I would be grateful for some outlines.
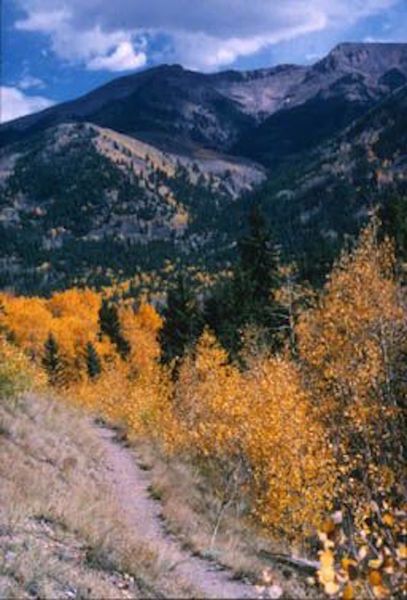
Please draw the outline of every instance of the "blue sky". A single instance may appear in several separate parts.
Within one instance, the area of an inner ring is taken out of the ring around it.
[[[2,68],[0,117],[5,121],[78,96],[118,76],[165,62],[179,63],[188,68],[209,71],[231,68],[248,69],[290,62],[299,63],[313,63],[341,41],[364,41],[407,42],[407,0],[2,0]]]

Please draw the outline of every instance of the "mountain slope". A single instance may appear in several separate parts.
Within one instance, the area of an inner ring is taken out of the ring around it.
[[[238,196],[250,190],[265,178],[263,169],[255,164],[209,151],[196,151],[188,157],[166,153],[135,139],[88,123],[59,125],[0,152],[0,272],[5,286],[9,281],[16,285],[51,288],[76,278],[96,277],[103,282],[105,269],[122,270],[128,277],[140,268],[150,270],[162,264],[164,260],[184,255],[192,262],[208,254],[204,248],[216,237],[222,236],[216,225],[219,212],[234,202]]]
[[[148,272],[157,284],[177,266],[207,273],[222,270],[234,259],[236,240],[242,233],[253,198],[261,201],[268,213],[286,258],[300,260],[304,275],[314,280],[322,278],[347,235],[355,235],[372,201],[384,205],[386,194],[404,195],[405,87],[407,76],[407,44],[342,44],[312,67],[283,66],[250,72],[228,72],[206,75],[167,65],[116,80],[80,99],[0,126],[0,285],[23,291],[47,291],[75,283],[102,284]],[[266,184],[264,166],[241,156],[251,156],[271,167]]]
[[[0,146],[24,138],[47,127],[66,122],[88,121],[158,145],[165,149],[188,152],[190,148],[198,146],[239,153],[248,156],[268,154],[268,139],[275,145],[275,138],[282,138],[282,154],[295,153],[303,148],[303,144],[291,130],[284,139],[287,120],[299,119],[299,125],[314,123],[316,114],[323,123],[321,135],[315,137],[317,143],[325,136],[335,132],[407,80],[407,44],[340,44],[324,59],[310,67],[284,66],[250,72],[227,72],[211,75],[188,71],[179,66],[162,66],[118,79],[83,97],[1,126],[0,131]],[[346,116],[338,120],[338,116],[345,108]],[[294,111],[297,107],[302,107],[299,117]]]
[[[290,91],[286,96],[284,109],[275,111],[253,129],[243,133],[233,150],[269,164],[277,162],[284,158],[299,154],[315,146],[336,133],[383,99],[390,93],[407,82],[407,44],[340,44],[326,57],[307,70],[299,86]]]
[[[407,85],[396,91],[339,134],[302,157],[300,161],[275,171],[256,195],[263,205],[275,227],[275,233],[288,255],[296,256],[302,266],[304,275],[312,279],[324,275],[332,259],[343,245],[348,236],[355,236],[372,211],[379,207],[389,232],[398,241],[399,251],[402,255],[407,249],[407,238],[404,224],[407,217]]]

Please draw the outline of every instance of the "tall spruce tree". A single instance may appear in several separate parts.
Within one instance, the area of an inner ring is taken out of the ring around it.
[[[168,291],[167,304],[164,310],[164,324],[159,334],[162,362],[167,364],[176,359],[181,358],[184,354],[186,349],[195,342],[199,334],[199,319],[194,298],[188,288],[182,275],[179,275],[175,286]]]
[[[265,217],[259,205],[254,205],[249,217],[249,232],[238,242],[239,258],[234,270],[231,280],[221,284],[207,300],[205,306],[205,320],[215,332],[220,340],[230,351],[233,357],[237,354],[241,347],[241,334],[244,329],[251,325],[261,329],[268,344],[273,347],[278,345],[281,337],[280,328],[283,321],[282,308],[276,300],[276,292],[280,284],[279,269],[279,254],[273,242],[272,236]]]
[[[42,362],[43,366],[47,373],[49,381],[51,385],[56,385],[59,381],[61,370],[61,361],[58,344],[53,334],[49,333],[48,337],[44,345],[44,352]]]
[[[126,359],[132,349],[129,343],[125,338],[122,333],[117,307],[106,299],[103,299],[101,307],[99,311],[99,326],[101,334],[106,334],[115,346],[122,359]]]
[[[93,344],[89,341],[86,346],[85,351],[85,356],[87,371],[89,378],[95,379],[101,374],[102,368],[100,359],[96,349]]]
[[[249,233],[238,242],[240,259],[238,267],[244,280],[244,286],[249,297],[253,302],[260,303],[264,303],[268,302],[274,298],[274,292],[279,284],[279,256],[272,239],[271,233],[264,214],[258,204],[255,204],[249,216]]]

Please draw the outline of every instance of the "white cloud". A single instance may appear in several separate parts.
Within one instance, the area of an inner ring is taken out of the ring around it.
[[[272,44],[291,39],[309,31],[311,22],[313,31],[322,30],[325,25],[325,18],[318,13],[310,16],[310,20],[306,23],[293,27],[283,27],[268,35],[246,37],[233,37],[229,39],[221,39],[202,33],[191,34],[179,33],[174,34],[174,44],[172,54],[173,60],[180,61],[187,67],[194,69],[208,70],[210,71],[219,67],[231,64],[239,57],[251,55]]]
[[[22,90],[30,89],[35,88],[40,89],[45,87],[43,80],[37,77],[26,74],[21,79],[18,83],[18,88]]]
[[[49,35],[53,52],[59,57],[70,62],[84,63],[89,70],[99,70],[120,71],[138,69],[146,64],[146,56],[144,52],[135,50],[133,46],[131,33],[123,31],[102,31],[101,27],[97,24],[88,29],[74,28],[72,14],[64,8],[47,11],[29,12],[27,18],[17,21],[14,26],[21,31],[36,31]],[[143,40],[137,40],[136,47],[144,44]]]
[[[54,102],[47,98],[39,96],[30,96],[25,94],[20,90],[14,87],[0,86],[0,124],[28,114],[36,112],[52,106]]]
[[[112,54],[105,56],[97,56],[89,61],[87,67],[91,70],[98,70],[103,69],[112,71],[135,70],[145,65],[147,60],[146,54],[143,52],[136,52],[130,42],[125,41],[125,42],[120,43]]]
[[[240,56],[247,56],[278,42],[292,40],[301,35],[327,29],[344,28],[367,16],[381,13],[402,0],[252,0],[141,0],[69,0],[69,11],[65,0],[18,0],[26,13],[26,18],[17,22],[16,26],[21,29],[46,33],[50,36],[52,49],[61,59],[82,62],[90,69],[126,70],[138,68],[146,63],[146,51],[137,47],[139,38],[162,36],[169,40],[165,53],[161,53],[162,60],[175,60],[194,68],[212,69],[232,63]]]

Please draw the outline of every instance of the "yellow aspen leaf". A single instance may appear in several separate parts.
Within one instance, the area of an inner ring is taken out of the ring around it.
[[[335,580],[335,572],[332,566],[326,566],[319,570],[318,573],[320,582],[325,585],[326,584]]]
[[[377,570],[374,570],[369,572],[369,574],[368,578],[369,582],[373,587],[378,586],[380,586],[382,582],[382,577],[381,573]]]
[[[321,552],[320,553],[320,559],[321,567],[323,568],[332,567],[334,563],[334,557],[331,551],[329,550],[325,550]]]
[[[325,593],[330,596],[337,594],[340,588],[340,586],[336,583],[333,581],[331,581],[324,585],[324,587]]]
[[[343,600],[352,600],[355,598],[355,594],[354,589],[351,583],[348,583],[345,587],[343,593]]]
[[[369,560],[368,565],[370,568],[376,570],[380,568],[383,563],[383,557],[381,556],[378,558]]]
[[[392,526],[394,523],[394,517],[388,513],[386,513],[383,517],[383,522],[385,525]]]

